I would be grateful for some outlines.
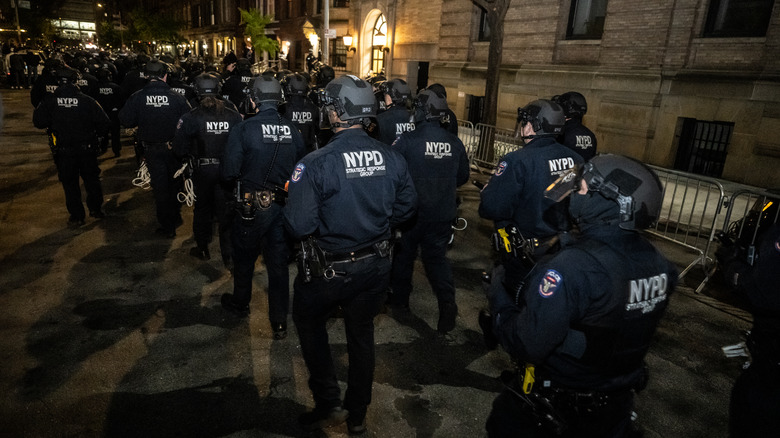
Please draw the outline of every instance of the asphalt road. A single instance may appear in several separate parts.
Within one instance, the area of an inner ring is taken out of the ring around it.
[[[185,223],[173,241],[157,237],[152,194],[130,184],[137,170],[128,138],[121,158],[101,157],[106,219],[88,219],[84,227],[68,227],[63,195],[43,132],[32,127],[28,90],[3,90],[4,130],[0,139],[0,300],[0,437],[303,437],[295,419],[313,405],[293,323],[287,340],[273,341],[267,317],[266,274],[258,263],[251,314],[241,321],[221,310],[219,296],[232,290],[232,279],[217,257],[206,262],[190,257],[192,211],[184,206]],[[410,315],[380,314],[376,319],[377,362],[373,400],[368,413],[369,437],[482,437],[491,402],[501,388],[497,376],[511,365],[506,353],[484,349],[476,318],[485,301],[480,284],[480,272],[490,266],[489,223],[477,218],[478,190],[469,184],[462,189],[462,214],[469,226],[456,234],[450,256],[454,265],[459,315],[457,328],[447,337],[436,336],[436,302],[418,263]],[[638,421],[649,437],[726,437],[728,396],[744,359],[724,357],[720,347],[739,342],[751,318],[717,291],[696,295],[684,284],[675,293],[647,359],[652,374],[649,386],[637,396]],[[346,379],[346,348],[341,319],[331,320],[330,337],[342,382]],[[688,263],[675,247],[659,242],[670,257]],[[345,426],[325,430],[323,436],[346,437]],[[219,254],[215,241],[210,253]]]

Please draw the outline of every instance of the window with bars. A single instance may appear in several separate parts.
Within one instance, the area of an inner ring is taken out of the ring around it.
[[[567,29],[567,39],[601,39],[603,32],[608,0],[572,0]]]
[[[349,7],[350,0],[333,0],[333,7]]]
[[[330,46],[329,48],[331,60],[330,59],[330,64],[335,71],[346,72],[347,49],[343,42],[342,38],[330,39]]]
[[[770,0],[711,0],[709,7],[703,37],[762,37],[766,35],[774,1]]]
[[[734,126],[734,122],[702,121],[692,118],[679,118],[676,133],[678,145],[674,168],[683,171],[717,178],[721,176],[726,159],[729,142]]]

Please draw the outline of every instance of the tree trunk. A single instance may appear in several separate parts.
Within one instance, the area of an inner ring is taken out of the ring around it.
[[[485,99],[481,123],[495,127],[497,118],[498,95],[500,76],[500,67],[502,63],[504,31],[504,20],[511,0],[473,0],[474,3],[486,10],[488,24],[491,34],[489,49],[485,89]],[[489,161],[494,160],[494,150],[493,146],[495,133],[492,129],[480,134],[489,136],[480,140],[480,149],[488,149],[478,151],[479,156],[484,156]]]

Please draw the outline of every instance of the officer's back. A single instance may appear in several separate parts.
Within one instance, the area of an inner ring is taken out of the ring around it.
[[[380,87],[385,96],[386,110],[377,116],[377,128],[378,130],[377,139],[386,144],[390,145],[405,132],[414,130],[415,126],[412,120],[411,105],[411,91],[407,83],[401,79],[395,79],[384,82]]]
[[[446,114],[447,106],[444,97],[426,89],[417,96],[416,126],[415,130],[407,132],[398,139],[393,147],[405,157],[419,197],[418,220],[434,222],[441,221],[451,221],[456,215],[456,188],[469,180],[469,165],[465,149],[459,138],[448,131],[441,125],[442,117]]]
[[[54,137],[58,147],[71,147],[89,145],[96,145],[96,135],[105,133],[108,129],[109,123],[108,117],[96,101],[81,91],[73,84],[77,79],[78,73],[74,70],[65,68],[64,71],[73,75],[73,79],[71,83],[59,86],[54,92],[45,96],[33,114],[33,125],[40,129],[48,128]]]
[[[120,122],[127,127],[138,127],[137,137],[139,141],[151,143],[163,143],[174,139],[176,127],[179,117],[190,109],[190,105],[182,95],[173,91],[165,81],[165,64],[158,61],[149,61],[146,74],[160,80],[152,80],[141,89],[130,96],[119,114]]]

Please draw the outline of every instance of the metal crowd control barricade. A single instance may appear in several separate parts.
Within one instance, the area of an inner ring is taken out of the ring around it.
[[[466,150],[470,165],[474,167],[473,159],[476,148],[476,140],[473,123],[465,120],[457,120],[458,128],[458,137],[462,142]]]
[[[501,158],[508,153],[521,148],[524,144],[521,138],[514,138],[514,131],[480,123],[476,125],[474,132],[476,139],[474,154],[472,160],[472,164],[477,166],[479,169],[486,168],[492,171]]]
[[[647,230],[651,234],[684,247],[694,252],[696,256],[679,275],[680,280],[695,266],[700,265],[704,273],[704,278],[696,289],[697,294],[701,291],[715,271],[715,264],[710,254],[716,232],[716,224],[725,200],[723,185],[716,179],[654,166],[650,166],[658,175],[663,185],[663,204],[659,219],[655,227]]]
[[[725,237],[746,251],[747,261],[751,266],[755,258],[755,252],[762,234],[768,227],[778,222],[780,214],[780,193],[754,189],[743,189],[734,192],[727,202],[727,209],[723,224],[723,232]]]

